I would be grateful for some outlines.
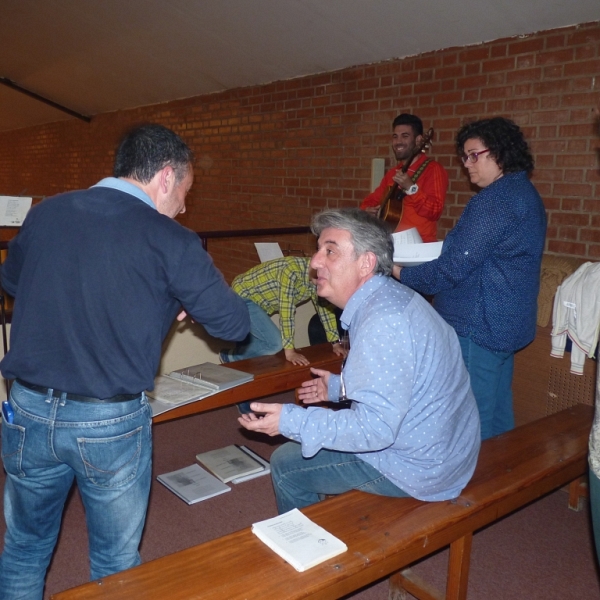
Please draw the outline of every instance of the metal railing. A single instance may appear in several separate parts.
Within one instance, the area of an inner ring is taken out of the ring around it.
[[[230,238],[243,237],[254,237],[276,235],[303,234],[312,232],[309,226],[296,226],[295,227],[273,228],[238,230],[210,231],[204,232],[196,232],[201,239],[203,248],[208,251],[208,239]]]

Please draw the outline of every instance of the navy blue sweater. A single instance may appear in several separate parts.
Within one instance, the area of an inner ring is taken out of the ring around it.
[[[434,295],[434,306],[445,320],[462,336],[487,349],[500,352],[513,352],[523,347],[533,340],[535,332],[541,261],[546,235],[546,216],[541,198],[524,171],[506,174],[482,190],[469,201],[457,224],[445,239],[440,257],[436,260],[414,267],[402,269],[400,279],[402,283],[424,294]]]
[[[66,193],[45,200],[31,209],[17,237],[10,243],[8,255],[1,272],[3,289],[15,297],[9,352],[0,364],[4,376],[77,394],[103,398],[123,393],[137,393],[151,388],[159,365],[162,343],[181,306],[213,336],[234,341],[242,340],[249,331],[249,317],[243,301],[230,289],[206,252],[196,234],[129,194],[105,187],[93,187],[87,190]]]

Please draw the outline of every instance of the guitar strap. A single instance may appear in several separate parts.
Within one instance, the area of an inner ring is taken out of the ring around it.
[[[419,178],[422,174],[427,166],[433,159],[429,158],[421,164],[421,165],[417,170],[411,177],[411,179],[415,184]],[[399,188],[395,196],[395,200],[400,200],[406,196],[405,190]]]
[[[423,172],[427,166],[432,160],[433,159],[426,159],[428,160],[424,161],[417,171],[414,174],[411,178],[414,184],[416,182]]]

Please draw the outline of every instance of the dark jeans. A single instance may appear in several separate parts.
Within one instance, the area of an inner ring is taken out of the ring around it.
[[[327,342],[326,333],[317,313],[311,317],[308,326],[308,336],[310,345],[314,345]],[[342,311],[341,309],[335,307],[335,312],[338,330],[339,338],[342,339],[345,333],[341,326],[340,319]]]

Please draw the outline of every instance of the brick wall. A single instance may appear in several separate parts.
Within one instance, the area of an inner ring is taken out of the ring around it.
[[[600,98],[600,22],[378,63],[148,107],[99,115],[89,124],[73,120],[0,134],[0,193],[47,196],[65,190],[89,186],[110,172],[115,144],[124,130],[141,121],[156,121],[172,127],[186,139],[196,153],[196,181],[188,198],[188,212],[179,220],[194,231],[308,225],[311,214],[323,208],[356,206],[369,190],[371,158],[382,157],[391,165],[390,128],[393,117],[404,110],[420,115],[426,128],[435,127],[435,143],[432,153],[449,171],[450,185],[446,207],[440,223],[441,238],[453,226],[473,192],[452,147],[455,133],[465,121],[497,114],[513,118],[524,130],[537,160],[533,180],[544,200],[549,216],[547,251],[600,261],[600,212],[599,139],[593,110]],[[258,262],[251,241],[212,241],[208,248],[228,279]],[[311,252],[315,241],[309,235],[282,239],[282,246]]]

